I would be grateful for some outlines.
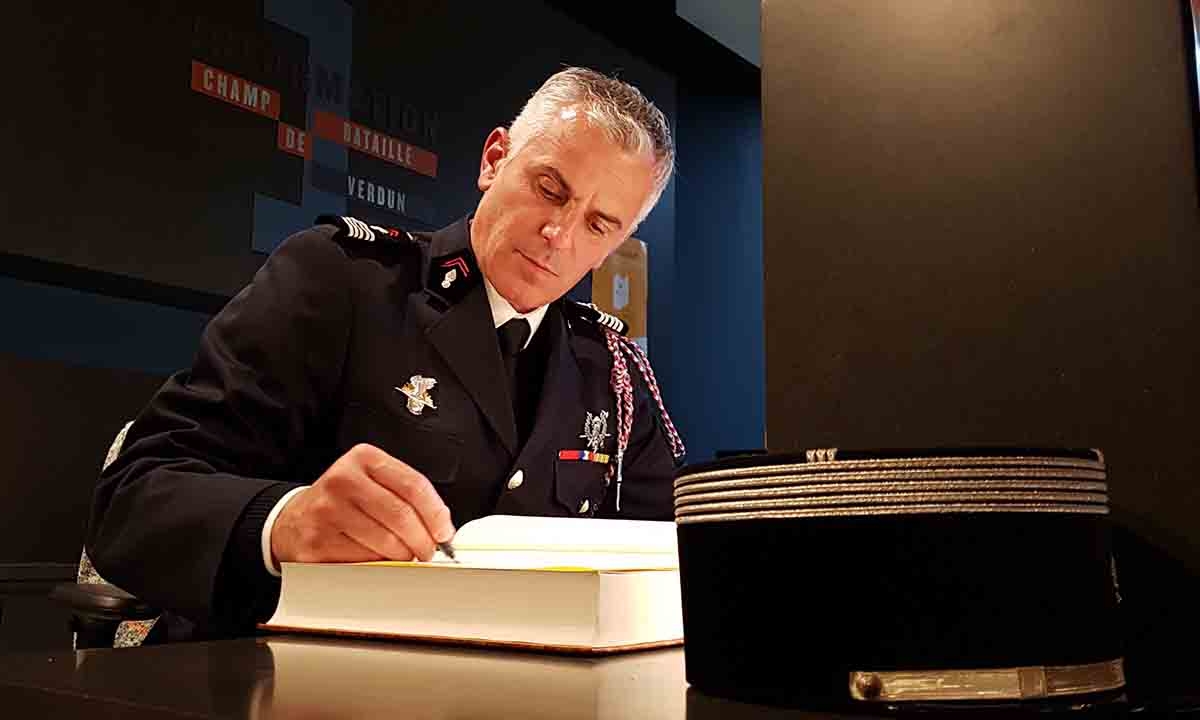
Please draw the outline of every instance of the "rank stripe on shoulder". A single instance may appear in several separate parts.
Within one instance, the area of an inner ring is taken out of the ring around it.
[[[603,311],[597,310],[599,315],[598,322],[615,331],[621,333],[625,333],[625,323],[617,317]]]
[[[321,215],[316,220],[317,224],[331,224],[338,228],[344,237],[367,242],[373,242],[377,240],[386,239],[398,240],[403,237],[412,242],[417,241],[410,232],[387,228],[382,226],[369,224],[351,216]]]
[[[601,310],[594,304],[571,301],[575,316],[587,322],[607,328],[621,335],[625,335],[628,330],[628,326],[623,320],[616,316]]]
[[[343,220],[345,220],[348,226],[349,235],[354,238],[364,240],[370,242],[375,240],[374,232],[364,223],[352,217],[347,216],[343,216]]]

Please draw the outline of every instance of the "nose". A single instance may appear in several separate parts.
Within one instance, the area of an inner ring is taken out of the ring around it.
[[[550,220],[544,224],[541,231],[542,236],[552,245],[555,245],[562,234],[562,228],[561,224],[554,220]]]
[[[567,211],[558,212],[542,226],[541,233],[550,247],[557,249],[566,249],[571,247],[576,228],[578,213]]]

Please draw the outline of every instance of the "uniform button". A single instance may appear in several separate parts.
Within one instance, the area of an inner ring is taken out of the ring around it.
[[[587,498],[581,504],[578,511],[581,515],[585,513],[589,510],[590,506],[590,502]]]
[[[523,482],[523,471],[518,469],[507,482],[507,489],[514,490],[521,486]]]

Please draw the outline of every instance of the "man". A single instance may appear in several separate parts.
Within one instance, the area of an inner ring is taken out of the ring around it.
[[[641,352],[610,329],[614,320],[561,297],[629,237],[657,200],[673,169],[673,146],[664,116],[633,87],[590,71],[571,67],[547,79],[509,128],[495,128],[484,143],[477,186],[484,193],[473,215],[426,237],[386,230],[349,218],[321,218],[317,226],[286,239],[254,278],[207,326],[193,367],[172,377],[131,425],[121,453],[101,474],[85,546],[103,577],[168,613],[166,637],[221,637],[248,633],[272,612],[279,596],[278,563],[288,561],[327,562],[430,558],[437,544],[451,539],[456,525],[492,513],[670,519],[672,477],[683,452]]]

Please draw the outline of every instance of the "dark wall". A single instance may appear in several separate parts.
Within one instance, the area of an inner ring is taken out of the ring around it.
[[[0,455],[4,460],[4,481],[0,483],[0,507],[5,509],[0,529],[0,570],[11,564],[34,561],[73,564],[79,560],[91,490],[110,444],[125,423],[133,417],[162,381],[161,377],[139,372],[77,367],[54,361],[30,360],[0,352],[0,377],[5,377],[5,421],[0,434]],[[69,406],[75,410],[68,413],[55,410]],[[7,381],[19,377],[20,383]]]
[[[322,0],[302,4],[275,0],[215,0],[201,3],[180,1],[91,8],[82,4],[45,13],[35,5],[9,12],[8,21],[21,29],[5,47],[5,57],[15,66],[32,69],[14,76],[13,98],[21,98],[20,111],[8,113],[0,150],[8,160],[3,252],[228,297],[245,285],[270,248],[323,213],[353,214],[379,224],[414,229],[438,228],[471,211],[479,196],[475,185],[483,141],[492,128],[510,123],[529,94],[551,73],[573,63],[620,75],[638,86],[675,120],[675,79],[537,0],[488,5],[420,0],[401,2]],[[335,114],[437,156],[434,177],[323,139],[309,138],[311,157],[306,160],[276,148],[279,123],[314,130],[317,112]],[[279,118],[263,116],[194,90],[191,63],[200,62],[272,90]],[[650,244],[652,262],[670,263],[673,234],[673,187],[638,232]],[[401,192],[408,201],[399,209],[348,194],[350,178]]]
[[[988,444],[1044,444],[1100,447],[1108,458],[1114,506],[1164,537],[1171,536],[1200,560],[1197,420],[1198,219],[1188,52],[1192,49],[1178,2],[1000,0],[866,3],[832,0],[820,3],[767,3],[764,9],[765,286],[767,365],[767,432],[770,449]]]
[[[716,452],[764,447],[764,396],[762,210],[762,146],[760,73],[748,63],[712,63],[701,72],[680,75],[678,92],[680,161],[677,173],[677,284],[679,299],[673,309],[674,351],[679,359],[672,364],[673,411],[689,449],[690,462],[710,460]]]

